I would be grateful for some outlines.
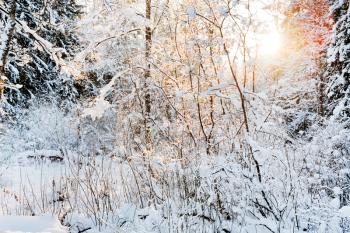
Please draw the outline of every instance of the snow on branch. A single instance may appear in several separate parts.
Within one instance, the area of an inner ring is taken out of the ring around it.
[[[19,20],[16,19],[16,26],[20,29],[21,29],[26,33],[31,35],[34,39],[37,44],[38,45],[47,53],[51,56],[53,60],[59,68],[67,67],[67,65],[63,59],[62,59],[60,54],[66,52],[64,48],[54,47],[54,45],[53,44],[42,37],[33,30],[29,28],[26,22]],[[0,11],[4,13],[5,15],[9,15],[9,14],[4,8],[0,6]],[[65,69],[66,72],[70,73],[69,69]]]
[[[100,118],[101,118],[106,110],[111,107],[111,104],[107,101],[104,99],[106,98],[108,93],[111,91],[114,84],[117,79],[129,71],[127,69],[116,74],[107,85],[104,86],[100,91],[100,93],[95,100],[95,102],[93,106],[85,109],[84,110],[82,115],[85,117],[87,116],[91,116],[93,120]]]

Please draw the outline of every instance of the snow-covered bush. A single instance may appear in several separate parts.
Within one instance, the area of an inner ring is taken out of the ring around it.
[[[54,150],[58,151],[63,150],[69,150],[76,147],[78,144],[78,125],[79,121],[75,117],[74,111],[70,112],[64,112],[57,106],[46,103],[35,105],[21,112],[17,119],[16,123],[9,123],[7,126],[6,134],[2,136],[4,143],[8,147],[17,152],[25,151],[48,150]]]

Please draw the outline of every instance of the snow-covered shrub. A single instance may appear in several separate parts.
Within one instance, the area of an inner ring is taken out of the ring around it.
[[[78,124],[79,122],[75,115],[74,111],[70,112],[63,112],[58,106],[45,103],[34,105],[27,109],[21,112],[17,119],[16,123],[9,123],[6,128],[7,128],[6,132],[3,138],[8,147],[10,147],[17,152],[29,150],[31,151],[47,149],[48,150],[57,150],[57,151],[75,148],[78,144]]]

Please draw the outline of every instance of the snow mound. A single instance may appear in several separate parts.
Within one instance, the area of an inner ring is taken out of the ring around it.
[[[345,206],[343,207],[339,210],[339,212],[341,217],[346,217],[350,218],[350,206]]]
[[[62,226],[58,220],[58,219],[50,215],[44,215],[42,216],[0,216],[0,232],[3,233],[66,233],[68,232],[67,228]]]

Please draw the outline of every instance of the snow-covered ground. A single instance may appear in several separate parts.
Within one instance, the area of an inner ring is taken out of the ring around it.
[[[34,194],[36,190],[40,190],[41,195],[45,196],[52,192],[52,182],[58,179],[62,174],[61,166],[57,163],[51,165],[50,159],[47,160],[42,158],[42,155],[49,156],[54,156],[52,151],[38,151],[34,153],[33,151],[25,151],[27,152],[20,153],[3,162],[0,179],[1,188],[0,201],[2,208],[0,216],[0,233],[64,233],[68,232],[68,228],[63,226],[59,221],[57,216],[54,216],[49,213],[45,214],[36,213],[28,204],[26,209],[20,210],[17,206],[38,198],[40,198]],[[27,216],[31,212],[39,216]],[[23,184],[31,184],[28,186]],[[34,156],[39,156],[35,158]]]
[[[58,220],[57,217],[49,215],[45,215],[41,216],[0,216],[0,232],[3,233],[67,233],[68,229],[62,226]]]

